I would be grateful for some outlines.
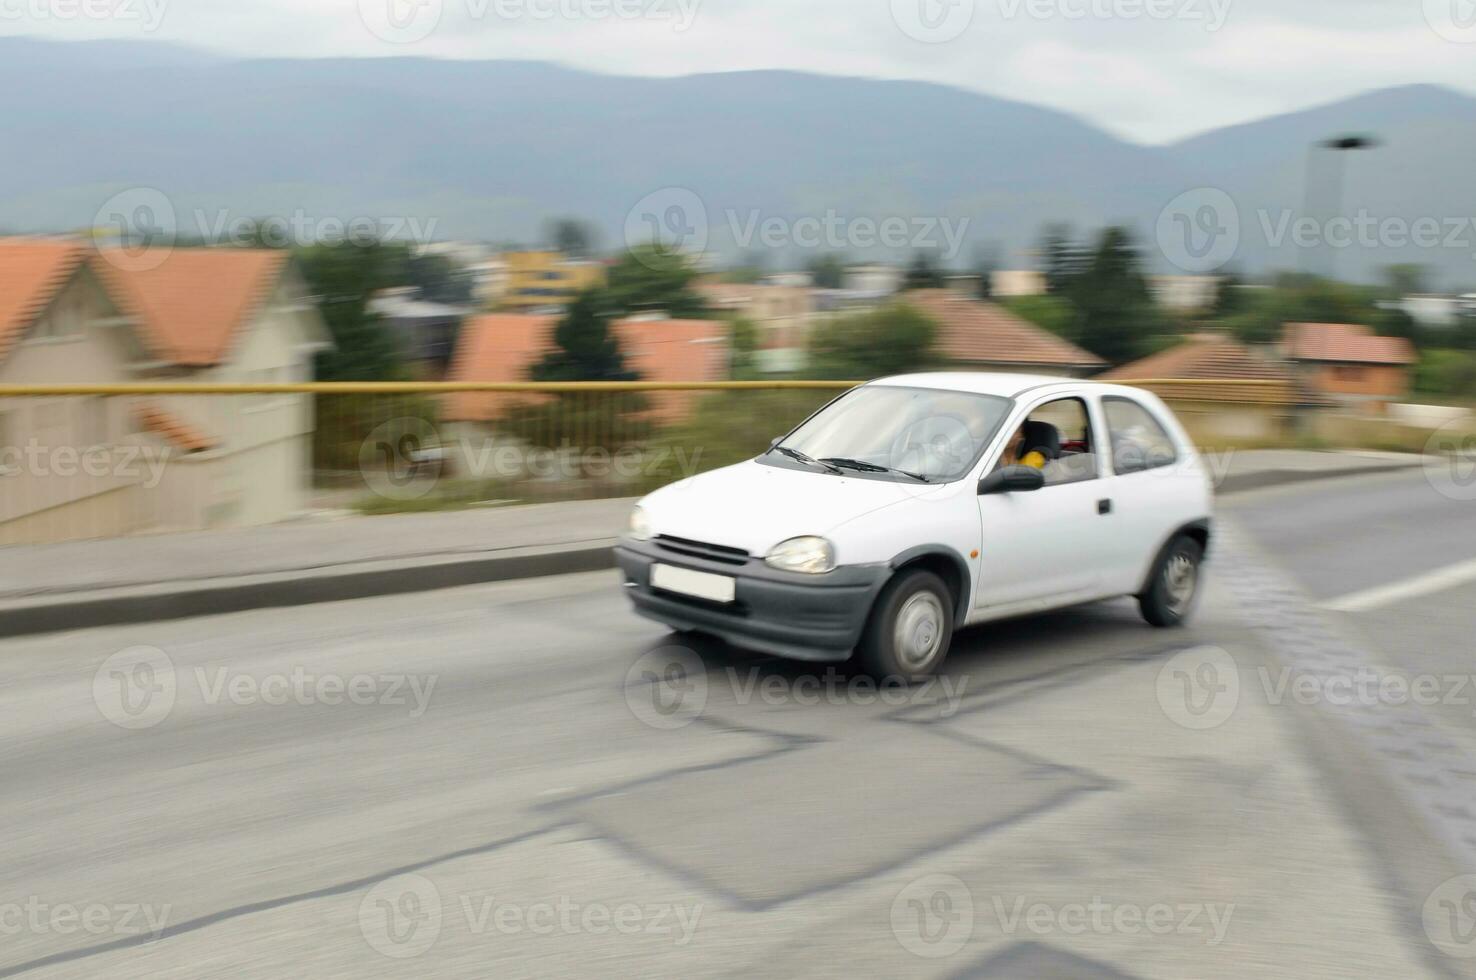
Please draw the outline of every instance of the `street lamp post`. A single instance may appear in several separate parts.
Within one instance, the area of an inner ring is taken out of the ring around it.
[[[1313,143],[1309,153],[1305,207],[1309,214],[1319,219],[1321,230],[1319,245],[1308,251],[1314,256],[1320,250],[1326,253],[1325,265],[1309,258],[1302,263],[1303,271],[1335,279],[1337,268],[1336,253],[1327,239],[1328,224],[1342,212],[1346,171],[1345,155],[1353,151],[1376,148],[1381,145],[1380,139],[1372,136],[1355,134],[1321,140]],[[1314,205],[1314,194],[1321,182],[1327,191],[1325,211],[1319,211]],[[1323,181],[1318,180],[1318,161],[1326,155],[1328,168]]]

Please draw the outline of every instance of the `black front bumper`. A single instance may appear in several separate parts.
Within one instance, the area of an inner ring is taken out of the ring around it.
[[[660,543],[623,540],[614,552],[638,614],[675,628],[714,635],[743,648],[805,661],[836,662],[847,660],[858,643],[875,598],[892,573],[888,565],[841,567],[823,577],[776,571],[757,558],[738,564],[667,551]],[[657,563],[736,578],[736,602],[719,604],[651,588],[651,567]]]

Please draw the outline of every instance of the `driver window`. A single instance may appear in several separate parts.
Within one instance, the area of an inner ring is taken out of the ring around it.
[[[1050,402],[1031,411],[1022,429],[1026,434],[1021,445],[1021,458],[1035,452],[1045,459],[1043,470],[1047,487],[1095,480],[1099,476],[1095,443],[1085,402],[1077,397]]]

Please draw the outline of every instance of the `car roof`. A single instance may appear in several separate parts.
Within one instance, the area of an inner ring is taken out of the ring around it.
[[[1013,398],[1034,389],[1052,386],[1086,386],[1107,388],[1108,386],[1080,379],[1061,376],[1035,375],[998,372],[936,372],[895,376],[870,382],[873,386],[932,388]]]

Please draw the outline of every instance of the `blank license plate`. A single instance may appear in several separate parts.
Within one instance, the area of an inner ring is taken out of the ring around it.
[[[652,567],[651,584],[655,588],[720,603],[733,603],[736,597],[736,580],[730,577],[658,564]]]

